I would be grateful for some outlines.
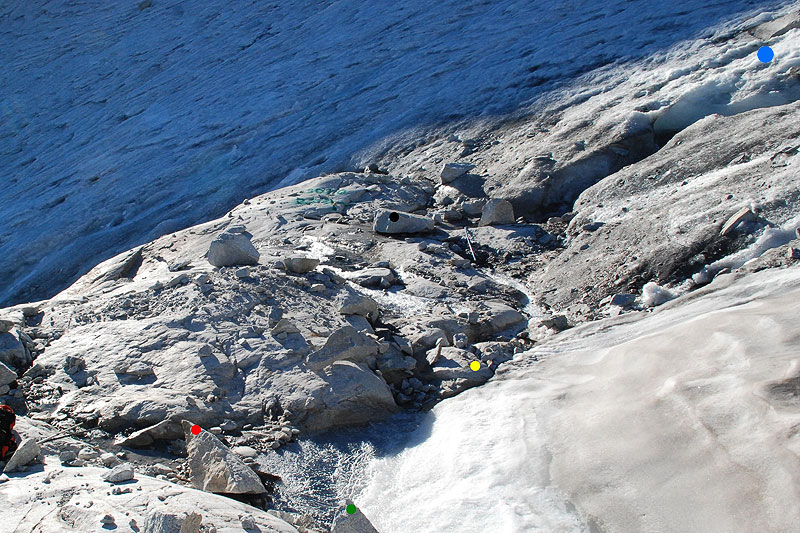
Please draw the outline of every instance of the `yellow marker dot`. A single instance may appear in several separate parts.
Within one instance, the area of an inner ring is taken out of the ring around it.
[[[470,366],[471,370],[476,371],[478,371],[480,368],[480,362],[476,361],[472,361],[470,364]]]

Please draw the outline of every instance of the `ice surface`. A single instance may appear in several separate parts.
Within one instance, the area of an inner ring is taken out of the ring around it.
[[[409,142],[417,142],[430,124],[513,111],[560,82],[618,60],[622,64],[702,34],[721,21],[781,3],[748,1],[688,2],[655,1],[567,2],[561,0],[476,2],[411,0],[399,3],[340,0],[269,3],[250,1],[223,4],[206,0],[192,3],[156,2],[144,10],[135,2],[5,2],[0,8],[0,161],[5,174],[0,186],[0,303],[50,296],[103,259],[157,236],[219,215],[245,197],[275,185],[352,165],[351,156],[405,131]],[[798,53],[776,45],[778,57]]]
[[[435,406],[430,437],[394,457],[373,460],[371,482],[355,502],[383,533],[410,531],[510,532],[551,531],[795,531],[800,515],[797,421],[799,415],[797,341],[800,336],[800,268],[762,272],[735,281],[718,279],[708,287],[664,304],[659,310],[600,321],[570,330],[529,354],[545,360],[523,359],[488,383]]]

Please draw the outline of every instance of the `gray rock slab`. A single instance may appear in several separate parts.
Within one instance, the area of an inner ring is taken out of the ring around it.
[[[409,234],[429,232],[434,229],[434,222],[431,218],[399,211],[385,210],[379,210],[375,216],[373,228],[375,232],[386,234]]]

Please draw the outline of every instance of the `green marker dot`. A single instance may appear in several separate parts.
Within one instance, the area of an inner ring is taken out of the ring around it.
[[[346,508],[346,512],[351,515],[356,513],[356,506],[352,504],[348,504]]]

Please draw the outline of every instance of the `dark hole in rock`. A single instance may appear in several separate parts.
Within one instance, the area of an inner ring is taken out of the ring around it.
[[[392,212],[389,216],[390,221],[395,222],[397,222],[399,219],[400,218],[398,213],[396,212]]]

